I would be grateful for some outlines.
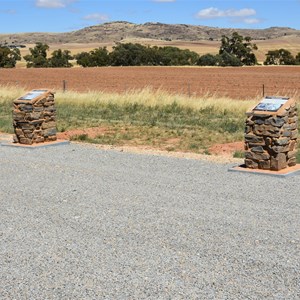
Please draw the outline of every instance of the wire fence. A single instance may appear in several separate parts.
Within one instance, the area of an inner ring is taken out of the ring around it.
[[[187,83],[181,82],[176,84],[144,85],[137,84],[130,82],[119,84],[115,83],[111,83],[106,86],[105,85],[97,86],[90,86],[84,83],[79,85],[75,82],[64,80],[59,82],[55,81],[47,81],[37,84],[33,81],[19,82],[21,81],[9,81],[0,79],[0,86],[14,86],[26,89],[31,89],[45,87],[64,92],[71,91],[83,92],[96,91],[107,93],[126,93],[133,91],[141,90],[146,88],[155,91],[159,90],[174,94],[183,95],[190,97],[212,96],[225,97],[231,97],[235,99],[254,98],[266,96],[276,95],[300,98],[300,89],[296,88],[270,85],[263,83],[249,86],[245,85],[237,84],[226,85],[221,83],[217,85],[212,85],[211,82],[202,82],[198,84],[194,83]]]

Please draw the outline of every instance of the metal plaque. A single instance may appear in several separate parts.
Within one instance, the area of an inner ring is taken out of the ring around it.
[[[253,109],[255,110],[264,111],[268,111],[275,112],[279,110],[281,106],[285,104],[288,100],[290,98],[286,98],[266,97]]]
[[[48,91],[46,90],[32,90],[32,91],[23,96],[18,99],[21,100],[29,100],[27,101],[33,100],[33,99],[38,97],[44,93]]]

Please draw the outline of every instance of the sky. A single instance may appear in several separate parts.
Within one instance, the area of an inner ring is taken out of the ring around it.
[[[120,21],[126,21],[138,24],[149,22],[157,22],[171,24],[185,24],[229,28],[245,28],[256,29],[280,26],[300,29],[300,0],[234,0],[230,1],[222,0],[135,0],[129,1],[121,0],[9,0],[0,0],[0,33],[45,32],[67,32],[107,22]]]

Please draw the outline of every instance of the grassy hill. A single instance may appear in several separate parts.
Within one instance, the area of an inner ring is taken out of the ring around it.
[[[144,24],[137,24],[121,21],[117,22],[111,22],[85,28],[75,31],[63,33],[43,33],[39,32],[31,33],[5,34],[0,34],[0,43],[7,41],[8,43],[29,44],[38,42],[51,43],[82,43],[117,42],[126,39],[146,39],[172,41],[174,40],[183,41],[214,40],[219,40],[222,35],[231,35],[232,32],[237,31],[244,36],[250,36],[255,40],[264,40],[278,38],[285,36],[296,36],[300,37],[300,30],[284,27],[273,27],[265,29],[248,29],[226,28],[222,28],[181,24],[166,24],[149,22]]]

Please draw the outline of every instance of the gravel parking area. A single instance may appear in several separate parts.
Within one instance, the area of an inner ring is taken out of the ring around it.
[[[0,237],[0,299],[208,299],[300,299],[300,176],[288,178],[279,178],[227,172],[231,165],[199,160],[128,153],[75,144],[36,149],[0,147]]]

